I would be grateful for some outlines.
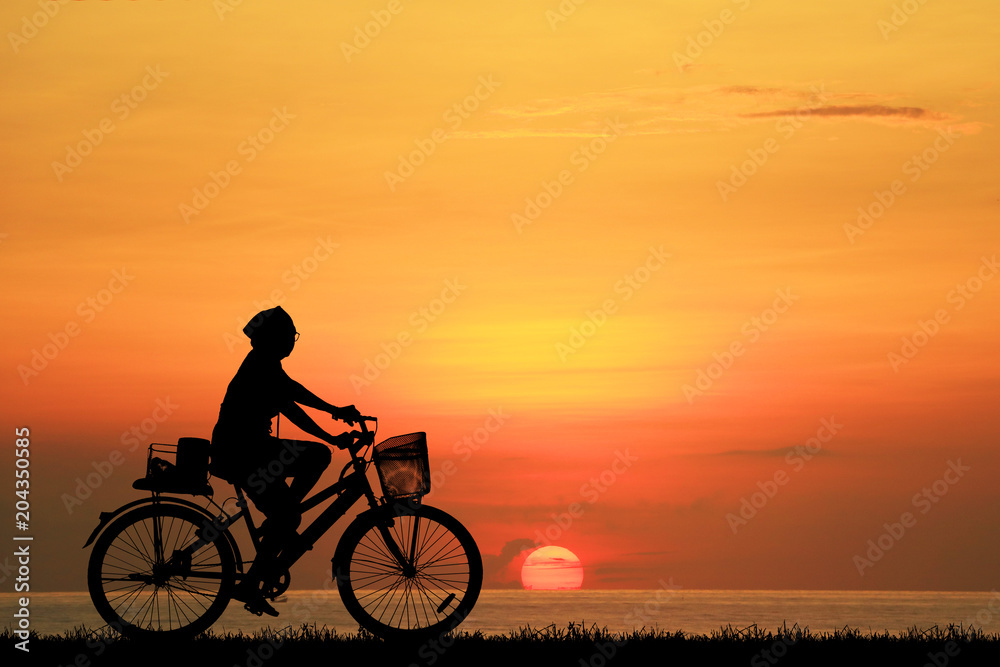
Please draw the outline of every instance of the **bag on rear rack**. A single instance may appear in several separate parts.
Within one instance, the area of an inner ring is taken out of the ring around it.
[[[211,496],[213,492],[209,481],[209,441],[202,438],[183,437],[179,439],[177,444],[153,443],[149,446],[147,461],[146,476],[133,482],[133,488],[161,493],[176,493]]]

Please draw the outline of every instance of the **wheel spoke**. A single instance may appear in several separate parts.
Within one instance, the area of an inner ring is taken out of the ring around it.
[[[438,632],[450,629],[467,615],[478,597],[482,580],[482,564],[475,542],[459,522],[439,510],[421,505],[417,515],[400,512],[388,528],[379,524],[386,519],[375,515],[365,523],[359,523],[345,534],[337,551],[342,574],[338,584],[349,612],[366,628],[377,634]],[[408,562],[401,563],[392,555],[397,549]]]
[[[135,509],[110,524],[95,544],[88,571],[88,585],[97,610],[107,622],[124,634],[133,635],[168,633],[189,636],[205,630],[219,617],[227,604],[235,578],[235,562],[234,555],[223,535],[186,554],[186,549],[197,542],[197,532],[207,519],[198,511],[173,504],[150,504]]]

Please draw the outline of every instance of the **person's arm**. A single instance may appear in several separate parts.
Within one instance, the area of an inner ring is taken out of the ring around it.
[[[305,432],[341,449],[345,449],[351,441],[350,436],[346,433],[335,436],[331,435],[321,428],[300,406],[293,402],[289,402],[281,411],[293,424]]]
[[[289,389],[291,398],[295,403],[327,412],[328,412],[335,418],[351,422],[356,420],[360,414],[353,405],[343,407],[339,407],[329,403],[321,399],[299,383],[289,378]]]

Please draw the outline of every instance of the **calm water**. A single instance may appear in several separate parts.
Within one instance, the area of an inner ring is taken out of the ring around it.
[[[783,623],[807,626],[814,631],[830,631],[847,626],[863,630],[899,632],[915,626],[921,629],[970,622],[988,632],[1000,632],[1000,594],[972,592],[874,592],[790,591],[706,591],[702,590],[558,591],[553,592],[485,590],[472,613],[459,629],[503,634],[524,626],[539,628],[552,624],[565,628],[571,621],[604,626],[616,632],[645,626],[703,634],[724,626],[744,627],[754,624],[774,630]],[[355,632],[357,625],[346,612],[336,592],[316,591],[289,591],[286,601],[276,604],[280,617],[253,617],[234,601],[213,628],[216,632],[241,630],[249,633],[269,626],[273,628],[297,627],[305,623],[331,627],[343,632]],[[96,613],[87,593],[43,593],[31,595],[32,628],[43,634],[63,633],[81,625],[95,630],[105,624]],[[16,596],[3,594],[5,624],[9,627]],[[988,609],[992,599],[995,612]]]

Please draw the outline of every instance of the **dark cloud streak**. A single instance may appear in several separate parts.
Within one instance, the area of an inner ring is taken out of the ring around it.
[[[808,114],[818,116],[840,116],[887,117],[899,117],[917,119],[929,118],[932,114],[925,109],[917,107],[894,107],[879,105],[863,105],[859,106],[829,106],[801,109],[785,109],[741,114],[742,117],[753,118],[775,117]]]

